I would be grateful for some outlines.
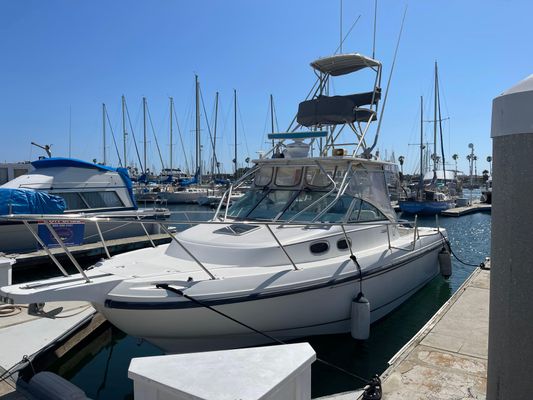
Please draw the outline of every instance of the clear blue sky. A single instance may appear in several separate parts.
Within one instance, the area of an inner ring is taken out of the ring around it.
[[[283,0],[255,1],[249,0],[205,1],[152,0],[148,1],[6,0],[0,2],[0,89],[0,161],[16,161],[34,159],[43,152],[30,146],[30,142],[52,143],[54,156],[68,156],[69,116],[71,112],[72,157],[102,160],[102,137],[101,104],[105,102],[121,149],[120,96],[126,96],[135,134],[140,143],[142,131],[142,97],[146,96],[165,162],[168,162],[168,97],[173,96],[189,160],[193,153],[194,73],[199,75],[208,115],[211,119],[215,92],[220,91],[219,133],[222,137],[218,152],[225,169],[230,170],[233,151],[232,93],[237,90],[241,120],[239,124],[239,159],[256,156],[258,149],[266,149],[265,134],[268,129],[268,96],[273,93],[280,129],[286,128],[314,81],[309,62],[318,57],[332,54],[339,43],[339,1]],[[418,142],[419,96],[427,98],[426,114],[432,113],[430,102],[434,60],[439,62],[443,116],[451,118],[444,123],[446,156],[457,153],[461,156],[459,167],[466,171],[467,144],[473,142],[479,159],[478,172],[489,167],[484,158],[491,154],[490,123],[492,98],[533,72],[531,21],[532,1],[442,0],[379,0],[378,8],[377,58],[383,62],[385,88],[405,4],[408,10],[378,146],[382,154],[386,151],[406,156],[405,172],[415,168],[418,157],[415,147],[407,144]],[[344,33],[360,14],[360,19],[344,45],[344,51],[371,54],[374,1],[370,0],[344,0]],[[366,86],[356,76],[334,86],[337,93],[350,93]],[[149,134],[149,166],[160,167],[154,140]],[[181,144],[176,136],[174,165],[185,166]],[[109,164],[117,164],[114,146],[108,137]],[[135,155],[131,142],[128,146],[129,159]],[[207,131],[204,127],[204,142],[207,148]]]

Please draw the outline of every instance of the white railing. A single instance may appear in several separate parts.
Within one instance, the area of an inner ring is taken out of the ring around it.
[[[66,270],[48,246],[43,241],[31,226],[30,221],[44,224],[60,247],[86,281],[90,280],[83,269],[54,228],[53,223],[59,221],[63,223],[95,223],[99,237],[107,258],[112,258],[109,249],[100,226],[101,224],[123,222],[127,224],[140,224],[151,246],[156,247],[153,239],[146,228],[146,225],[157,225],[173,241],[212,279],[217,279],[202,262],[179,239],[173,230],[176,225],[192,226],[197,225],[219,225],[223,226],[236,225],[245,225],[264,226],[271,235],[292,266],[294,270],[299,270],[295,262],[277,236],[274,229],[295,228],[305,229],[318,228],[329,229],[335,226],[339,227],[343,230],[339,234],[344,236],[351,254],[353,254],[352,241],[348,237],[348,233],[357,232],[384,226],[387,230],[388,248],[405,251],[414,251],[416,247],[416,241],[420,238],[416,216],[413,223],[402,221],[396,222],[388,221],[370,221],[350,223],[342,222],[300,222],[241,220],[195,220],[190,218],[189,214],[204,215],[208,212],[198,211],[182,211],[171,214],[184,214],[184,221],[174,219],[160,220],[143,219],[136,217],[131,219],[94,216],[90,217],[80,214],[37,215],[33,214],[17,214],[0,216],[0,221],[17,221],[23,223],[64,276],[70,276]],[[394,247],[391,243],[390,228],[394,226],[413,229],[413,241],[410,249]],[[437,227],[436,234],[441,232]]]

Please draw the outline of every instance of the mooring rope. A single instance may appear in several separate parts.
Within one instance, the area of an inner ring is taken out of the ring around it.
[[[287,344],[287,343],[272,336],[253,327],[230,316],[212,307],[205,303],[186,294],[182,291],[164,283],[156,284],[156,288],[168,290],[169,291],[185,298],[226,318],[248,329],[265,337],[274,342],[281,344]],[[370,379],[370,380],[353,373],[343,368],[317,357],[316,360],[323,364],[333,368],[354,378],[365,384],[365,390],[370,390],[375,391],[375,383],[379,381],[379,377],[377,375]]]

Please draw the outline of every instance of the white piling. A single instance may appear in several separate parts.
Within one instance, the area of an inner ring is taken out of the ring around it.
[[[533,209],[532,205],[533,193],[533,74],[493,100],[492,114],[493,162],[493,181],[491,263],[487,400],[531,398],[533,391],[533,381],[531,377],[531,361],[533,357],[533,319],[530,314],[533,309],[533,298],[531,290],[533,286]]]

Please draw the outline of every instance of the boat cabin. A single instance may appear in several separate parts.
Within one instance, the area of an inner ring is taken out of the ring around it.
[[[257,168],[253,177],[253,183],[250,189],[228,209],[227,217],[239,220],[261,220],[291,222],[327,222],[331,223],[348,222],[396,221],[396,215],[390,203],[385,173],[384,162],[348,157],[319,157],[321,158],[265,159],[256,160]]]
[[[12,180],[1,186],[2,188],[23,189],[30,189],[47,193],[62,197],[66,204],[65,212],[89,212],[133,210],[137,209],[137,205],[133,196],[131,181],[126,170],[121,168],[114,168],[69,158],[47,158],[32,162],[33,170],[26,174]]]

